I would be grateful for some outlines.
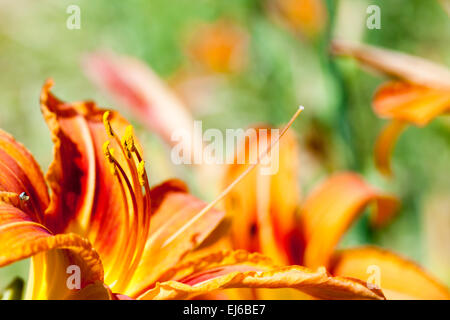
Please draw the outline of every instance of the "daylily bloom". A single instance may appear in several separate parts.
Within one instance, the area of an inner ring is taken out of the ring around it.
[[[49,91],[52,85],[50,81],[45,84],[41,93],[41,108],[52,135],[54,145],[54,159],[45,178],[31,154],[8,134],[0,130],[0,267],[32,256],[27,294],[27,298],[42,299],[109,299],[113,298],[168,299],[189,298],[218,289],[250,287],[278,288],[285,287],[294,288],[318,298],[350,298],[383,299],[382,293],[355,279],[331,276],[323,269],[312,270],[298,266],[279,267],[260,254],[251,254],[241,250],[215,252],[197,259],[183,261],[183,257],[201,244],[222,220],[223,214],[188,194],[185,185],[176,179],[150,189],[141,148],[126,120],[117,113],[99,109],[93,102],[62,102]],[[80,268],[80,289],[68,286],[68,266]]]
[[[225,201],[226,213],[230,215],[233,221],[231,236],[234,248],[238,248],[260,252],[270,257],[280,265],[299,264],[309,267],[325,267],[334,275],[345,275],[369,282],[372,268],[379,271],[382,289],[388,299],[418,298],[423,299],[450,299],[450,291],[413,263],[393,253],[374,247],[364,247],[334,252],[338,242],[354,220],[360,215],[369,204],[375,204],[371,222],[375,226],[381,226],[391,218],[398,205],[397,199],[391,195],[376,190],[355,173],[345,172],[333,175],[312,191],[300,205],[298,179],[298,147],[295,139],[287,134],[279,144],[279,171],[271,176],[254,171],[251,176],[233,189]],[[229,167],[224,184],[226,185],[245,169],[246,165],[233,164]],[[298,294],[282,291],[275,298],[299,298]],[[251,143],[260,143],[254,140],[245,142],[246,154],[252,152]],[[267,297],[267,292],[257,291],[256,296]]]
[[[375,159],[378,169],[383,173],[390,175],[391,171],[389,158],[398,137],[408,124],[412,124],[421,127],[426,125],[435,118],[450,111],[450,70],[444,66],[437,65],[421,58],[416,57],[397,52],[365,45],[348,43],[343,41],[334,41],[332,49],[335,54],[354,57],[361,63],[398,79],[384,84],[377,90],[373,100],[373,110],[379,117],[391,119],[390,123],[384,128],[378,138],[375,149]]]

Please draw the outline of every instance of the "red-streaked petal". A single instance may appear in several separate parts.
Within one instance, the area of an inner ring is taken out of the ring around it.
[[[172,280],[160,283],[139,297],[141,299],[188,299],[200,294],[231,288],[293,288],[314,296],[318,298],[329,299],[383,299],[384,297],[379,290],[370,290],[360,281],[355,279],[339,277],[332,277],[323,269],[314,271],[298,266],[278,267],[274,265],[266,258],[258,254],[250,254],[244,251],[234,251],[230,252],[221,252],[178,266],[172,270]]]
[[[30,153],[24,146],[19,143],[10,135],[0,129],[0,192],[7,192],[19,195],[25,192],[29,199],[23,202],[22,209],[28,213],[34,221],[43,222],[44,213],[49,203],[48,190],[42,173],[39,166]]]
[[[304,258],[304,265],[310,267],[327,266],[332,255],[333,251],[339,240],[352,223],[364,209],[368,204],[374,202],[377,209],[373,216],[373,224],[380,225],[388,221],[394,212],[398,205],[397,200],[393,196],[381,193],[370,186],[359,176],[353,173],[341,173],[333,176],[323,183],[309,195],[304,204],[301,214],[301,224],[306,243]]]
[[[392,252],[374,247],[363,247],[345,250],[336,254],[332,262],[332,272],[334,275],[354,277],[364,280],[377,285],[376,277],[379,277],[379,284],[388,299],[450,299],[450,291],[438,281],[428,274],[416,264]]]
[[[149,235],[141,261],[129,286],[124,293],[132,297],[143,290],[153,285],[166,270],[172,267],[177,263],[187,254],[193,250],[204,241],[219,224],[224,216],[223,212],[212,209],[198,219],[194,220],[196,216],[206,204],[187,193],[183,192],[179,192],[177,187],[173,188],[173,181],[153,189],[153,196],[157,195],[164,198],[161,200],[153,200],[161,203],[152,217]],[[185,227],[186,225],[190,226],[178,234],[181,228]],[[156,190],[165,190],[166,192],[156,192]]]
[[[69,291],[66,285],[67,276],[66,269],[69,265],[76,265],[80,267],[81,284],[82,288],[94,282],[103,280],[103,270],[100,258],[87,239],[81,237],[75,234],[63,234],[53,235],[42,225],[32,221],[26,213],[9,204],[0,201],[0,267],[28,257],[45,257],[52,256],[54,260],[48,261],[42,260],[38,267],[41,272],[32,274],[38,277],[33,283],[33,290],[41,289],[40,293],[46,297],[51,296],[59,299],[65,297]],[[44,281],[45,277],[51,281]],[[55,282],[56,278],[60,281]]]
[[[379,88],[373,100],[373,107],[376,114],[380,117],[394,119],[401,121],[409,122],[419,126],[423,126],[427,124],[436,117],[442,114],[450,111],[450,89],[435,89],[423,86],[401,82],[389,82]]]

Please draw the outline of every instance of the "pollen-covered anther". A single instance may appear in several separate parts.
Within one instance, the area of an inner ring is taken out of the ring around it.
[[[126,151],[127,157],[130,158],[131,158],[132,153],[136,151],[135,147],[133,131],[133,127],[130,125],[126,127],[124,136],[122,137],[121,142],[123,147]]]
[[[114,135],[110,121],[111,113],[110,111],[105,111],[103,115],[103,123],[105,127],[107,134],[111,137],[115,136]]]
[[[105,156],[108,160],[108,161],[113,162],[112,155],[109,147],[110,143],[110,141],[106,141],[103,145],[102,147],[103,151],[103,152]]]
[[[110,165],[110,170],[112,174],[116,174],[116,166],[113,155],[114,153],[114,149],[109,149],[110,141],[106,141],[103,145],[103,152],[107,160],[109,161]]]
[[[145,161],[140,161],[137,167],[138,174],[139,180],[139,182],[141,186],[145,186],[146,182],[146,178]]]

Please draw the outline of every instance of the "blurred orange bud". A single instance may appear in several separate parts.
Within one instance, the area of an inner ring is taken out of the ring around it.
[[[188,55],[203,68],[209,71],[221,73],[228,73],[241,71],[247,63],[248,57],[248,35],[243,29],[236,24],[229,21],[222,20],[209,24],[205,24],[198,26],[194,33],[189,38],[187,47]]]
[[[322,0],[267,0],[267,6],[269,15],[273,17],[277,21],[295,33],[299,33],[310,38],[314,37],[322,31],[326,24],[327,20],[327,13],[325,5]]]

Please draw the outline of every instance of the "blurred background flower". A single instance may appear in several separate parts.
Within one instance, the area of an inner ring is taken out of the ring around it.
[[[444,246],[450,230],[448,204],[450,196],[450,123],[447,115],[440,116],[423,128],[409,127],[400,137],[391,158],[395,178],[388,180],[377,172],[373,159],[376,138],[385,122],[376,116],[371,108],[374,92],[388,78],[366,72],[354,60],[331,57],[330,52],[330,39],[337,38],[368,44],[424,58],[445,67],[450,65],[450,19],[440,1],[434,0],[359,0],[320,1],[306,0],[253,0],[231,1],[199,0],[132,0],[125,2],[74,0],[13,1],[0,0],[0,127],[11,133],[31,150],[44,169],[51,161],[51,141],[39,109],[37,98],[44,79],[52,77],[58,85],[57,91],[68,100],[93,99],[103,106],[120,109],[124,104],[89,81],[82,66],[83,57],[92,52],[106,52],[122,57],[131,57],[153,72],[155,81],[173,96],[175,110],[181,105],[186,114],[179,123],[196,119],[202,120],[204,129],[246,128],[258,122],[276,126],[286,122],[298,104],[304,104],[307,111],[294,126],[299,142],[301,194],[308,194],[312,187],[331,173],[347,170],[356,171],[372,185],[397,195],[403,204],[389,226],[374,230],[369,227],[369,212],[364,213],[339,243],[340,249],[361,244],[375,244],[399,252],[424,265],[450,286],[448,247]],[[146,121],[130,111],[128,118],[135,121],[136,135],[140,137],[151,167],[150,180],[152,185],[175,176],[188,181],[194,194],[207,200],[216,194],[201,186],[202,181],[195,179],[195,168],[169,163],[170,151],[163,135],[148,130]],[[27,280],[28,260],[0,269],[0,289],[6,287],[16,274]],[[379,5],[381,12],[381,29],[370,30],[366,26],[368,5]],[[68,29],[66,8],[73,4],[78,5],[81,13],[81,29]]]

